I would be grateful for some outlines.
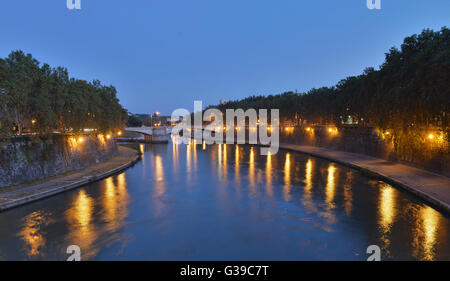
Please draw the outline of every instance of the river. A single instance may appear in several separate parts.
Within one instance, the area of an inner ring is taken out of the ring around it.
[[[368,178],[353,169],[324,160],[297,153],[282,151],[275,155],[261,156],[258,148],[246,145],[216,145],[206,146],[202,144],[177,145],[170,143],[158,145],[134,145],[143,152],[141,161],[122,173],[68,192],[0,213],[0,260],[65,260],[68,256],[66,250],[69,245],[79,245],[82,260],[367,260],[366,248],[370,245],[380,246],[382,260],[450,260],[450,218],[415,197],[384,182]]]

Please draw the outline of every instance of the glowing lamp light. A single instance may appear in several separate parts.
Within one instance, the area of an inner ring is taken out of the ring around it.
[[[117,136],[119,136],[123,135],[122,134],[121,130],[120,132],[119,130],[117,134],[119,135]]]
[[[307,126],[306,131],[310,132],[312,130],[310,129],[312,128],[308,127]]]
[[[106,137],[108,139],[112,138],[110,137],[112,136],[108,134]]]
[[[84,141],[85,140],[81,137],[79,137],[78,139],[78,143],[79,141],[80,143]]]
[[[428,137],[430,140],[434,139],[435,135],[434,137],[434,134],[429,134]]]
[[[338,131],[338,129],[336,128],[332,129],[334,128],[328,128],[328,132],[331,133],[337,133]]]

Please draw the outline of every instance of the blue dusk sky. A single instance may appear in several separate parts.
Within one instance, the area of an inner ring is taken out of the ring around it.
[[[88,80],[99,79],[105,84],[117,86],[119,100],[132,113],[148,113],[158,111],[168,115],[176,108],[186,108],[193,111],[193,100],[202,100],[204,105],[217,104],[220,99],[238,99],[251,95],[276,94],[291,90],[301,92],[317,87],[334,85],[341,79],[351,75],[358,75],[368,66],[378,67],[383,61],[385,53],[393,46],[399,46],[405,37],[429,28],[437,30],[444,26],[450,26],[450,0],[381,0],[382,10],[368,10],[365,0],[136,0],[129,1],[107,0],[81,0],[81,10],[68,10],[65,0],[1,0],[0,5],[0,57],[5,57],[13,50],[20,49],[53,66],[67,66],[72,77]]]

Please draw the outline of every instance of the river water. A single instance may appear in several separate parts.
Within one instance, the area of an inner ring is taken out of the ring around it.
[[[275,155],[261,156],[258,148],[245,145],[218,145],[206,146],[201,144],[179,145],[171,143],[158,145],[134,145],[143,152],[142,160],[125,172],[65,193],[0,213],[0,260],[65,260],[69,256],[65,251],[70,244],[80,246],[82,260],[367,260],[366,248],[370,245],[380,246],[382,260],[450,260],[450,218],[405,192],[383,182],[365,177],[355,170],[327,161],[297,153],[282,151]]]

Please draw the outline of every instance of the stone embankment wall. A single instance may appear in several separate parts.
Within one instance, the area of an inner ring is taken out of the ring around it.
[[[116,142],[111,139],[107,139],[104,135],[92,136],[79,136],[55,135],[50,138],[43,140],[24,137],[16,138],[0,143],[0,187],[15,185],[57,175],[63,173],[80,169],[90,165],[104,161],[118,153]]]

